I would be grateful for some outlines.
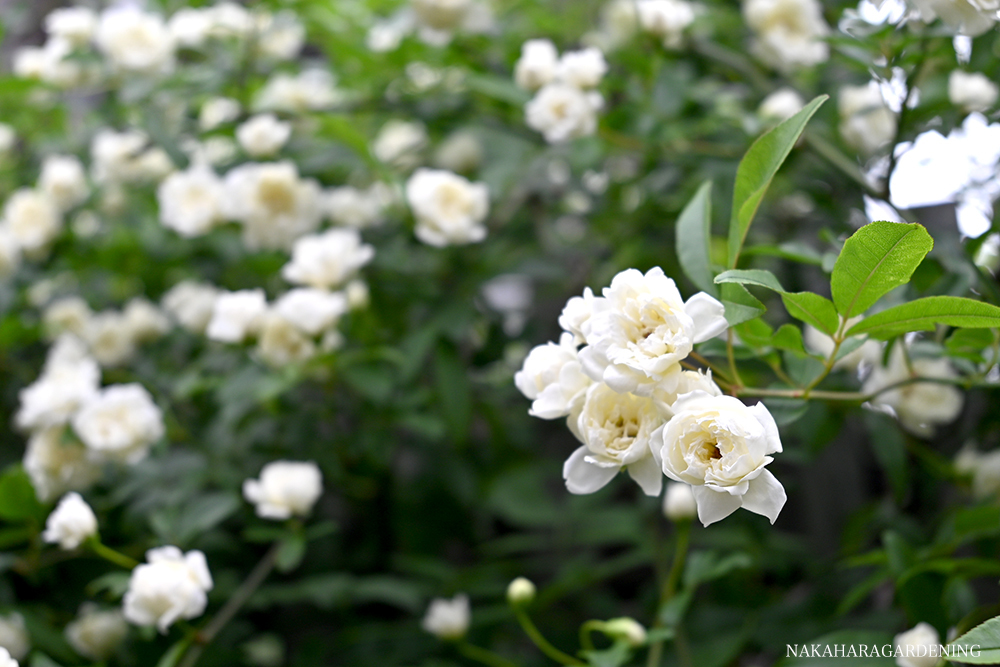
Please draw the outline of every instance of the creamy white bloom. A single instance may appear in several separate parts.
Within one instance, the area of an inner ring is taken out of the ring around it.
[[[282,268],[282,276],[291,283],[310,286],[321,289],[330,289],[340,286],[355,276],[360,268],[367,264],[374,256],[374,248],[362,242],[360,234],[356,229],[329,229],[322,234],[303,237],[297,240],[293,246],[291,261]]]
[[[73,418],[72,425],[75,432],[96,460],[111,460],[133,464],[145,458],[151,445],[162,437],[165,432],[162,413],[147,390],[140,383],[110,385],[101,391],[100,395],[86,403]]]
[[[484,151],[483,146],[478,137],[472,132],[464,130],[459,130],[450,135],[434,152],[433,161],[434,166],[458,173],[467,173],[476,169],[483,163]]]
[[[91,508],[77,492],[71,492],[62,498],[47,520],[45,529],[42,535],[43,540],[48,543],[58,544],[63,550],[73,550],[92,536],[96,535],[98,531],[98,525],[96,516]]]
[[[692,4],[683,0],[639,0],[635,3],[639,23],[643,31],[663,39],[664,45],[668,48],[679,48],[683,42],[683,31],[694,22],[695,12]]]
[[[208,39],[213,26],[213,22],[211,12],[204,9],[184,7],[175,12],[168,21],[168,30],[178,46],[193,48],[201,47]]]
[[[0,648],[5,649],[13,660],[23,660],[27,655],[31,647],[30,640],[23,617],[16,612],[0,616]]]
[[[678,482],[668,482],[664,496],[663,511],[665,517],[674,522],[690,520],[697,516],[697,506],[692,486]]]
[[[266,297],[262,289],[252,289],[233,292],[220,292],[215,299],[212,315],[205,332],[207,337],[212,340],[233,343],[240,343],[258,331],[262,318],[267,310]]]
[[[370,291],[367,284],[362,279],[354,279],[347,284],[344,289],[344,293],[350,310],[365,308],[370,304]]]
[[[186,138],[180,142],[180,147],[189,157],[190,166],[206,165],[211,166],[220,166],[234,161],[238,154],[238,148],[234,140],[226,136],[208,136],[202,141]]]
[[[12,150],[16,144],[17,140],[17,134],[13,127],[8,124],[0,122],[0,157],[4,156]]]
[[[790,88],[782,88],[768,95],[761,103],[757,112],[762,119],[769,122],[780,122],[792,117],[803,108],[805,102],[799,93]]]
[[[206,101],[202,106],[199,113],[199,126],[202,131],[208,131],[216,128],[223,124],[233,121],[240,117],[241,109],[240,103],[235,99],[223,97],[214,97]]]
[[[250,250],[290,248],[296,239],[317,229],[323,216],[322,192],[316,180],[300,178],[295,164],[289,161],[272,163],[248,163],[231,170],[225,177],[225,210],[228,217],[242,223],[244,243]]]
[[[148,142],[148,138],[141,132],[134,130],[119,132],[105,128],[96,133],[91,143],[92,178],[99,183],[125,183],[137,180],[134,172],[136,161]]]
[[[130,623],[143,626],[156,626],[162,634],[177,620],[194,618],[202,614],[207,604],[207,593],[214,586],[203,552],[194,550],[184,554],[174,545],[149,550],[146,555],[147,563],[137,566],[132,572],[128,589],[123,600],[123,614]]]
[[[590,330],[590,321],[594,311],[595,297],[591,288],[586,287],[582,296],[569,298],[558,319],[559,326],[565,331],[573,334],[576,345],[584,343]]]
[[[52,37],[41,47],[28,47],[20,49],[15,53],[14,72],[18,77],[37,79],[60,88],[67,89],[82,85],[95,77],[95,69],[69,57],[74,47],[68,40],[58,37]]]
[[[524,577],[517,577],[509,583],[506,593],[506,597],[509,603],[513,605],[522,605],[530,602],[536,597],[536,588],[533,582]]]
[[[308,516],[322,493],[322,475],[317,465],[312,462],[282,461],[270,462],[261,469],[260,479],[248,479],[243,482],[243,493],[245,498],[256,506],[256,514],[263,518],[282,520],[295,516]]]
[[[165,73],[172,69],[174,62],[174,39],[161,16],[142,11],[134,6],[116,6],[102,11],[94,39],[97,46],[114,68],[129,72],[147,74]]]
[[[514,76],[515,82],[518,86],[527,90],[534,91],[551,82],[555,79],[559,56],[555,46],[549,39],[534,39],[526,41],[522,46],[520,57],[514,67]]]
[[[219,289],[212,285],[193,281],[183,281],[170,289],[161,299],[161,306],[181,326],[190,332],[200,334],[204,333],[212,317],[216,299],[219,293]]]
[[[65,436],[65,428],[60,426],[35,430],[29,439],[23,463],[26,472],[31,480],[37,496],[43,502],[48,502],[69,491],[79,491],[86,490],[100,478],[101,470],[98,464],[91,460],[85,447],[74,439]]]
[[[458,594],[451,600],[436,598],[431,602],[421,624],[424,630],[440,639],[448,641],[461,639],[467,633],[471,618],[471,611],[468,597],[463,594]]]
[[[47,157],[43,162],[38,184],[38,189],[48,195],[60,210],[66,211],[78,205],[87,199],[90,191],[82,164],[76,156],[62,156],[56,155]]]
[[[553,82],[542,87],[535,96],[525,107],[526,124],[531,128],[542,133],[548,143],[560,143],[575,138],[593,134],[597,127],[597,112],[603,107],[603,99],[599,93],[592,91],[583,91],[575,86],[560,82]]]
[[[65,637],[75,651],[88,658],[97,661],[106,660],[124,640],[128,632],[128,625],[120,609],[102,610],[92,603],[85,603],[81,608],[76,619],[65,627]]]
[[[898,419],[902,427],[915,435],[926,438],[932,436],[936,426],[947,424],[955,420],[961,412],[964,404],[964,396],[958,388],[947,384],[928,382],[914,382],[880,393],[870,401],[874,406],[890,408]],[[908,367],[902,344],[897,343],[890,352],[887,366],[876,365],[862,387],[863,393],[872,393],[904,381],[916,378],[954,379],[959,376],[946,358],[933,359],[924,357],[912,358]]]
[[[429,28],[440,31],[453,31],[462,26],[472,5],[472,0],[411,0],[411,7],[418,21]]]
[[[36,257],[45,252],[61,231],[63,224],[61,212],[53,199],[41,190],[22,188],[13,193],[4,206],[1,226],[10,234],[24,253],[30,257]]]
[[[937,17],[947,24],[957,33],[974,37],[984,33],[991,29],[997,20],[998,11],[1000,11],[1000,0],[911,0],[912,4],[917,7],[923,20],[930,21]]]
[[[209,166],[195,165],[184,171],[175,171],[160,183],[157,189],[160,222],[165,226],[188,238],[204,235],[223,220],[223,207],[226,191],[222,181]]]
[[[939,651],[940,643],[940,637],[936,629],[926,622],[921,622],[909,630],[895,636],[894,643],[896,648],[902,655],[896,657],[895,663],[900,667],[935,667],[939,662],[941,656]]]
[[[280,73],[274,74],[256,96],[254,107],[261,111],[282,111],[292,113],[298,113],[329,108],[340,102],[343,96],[335,87],[335,80],[331,73],[324,70],[313,69],[304,71],[296,76]]]
[[[223,1],[205,9],[211,20],[210,37],[222,39],[231,38],[246,38],[254,31],[255,27],[254,19],[250,12],[243,5],[229,1]]]
[[[297,288],[289,291],[280,297],[272,306],[272,310],[306,334],[312,336],[317,335],[336,325],[337,321],[348,309],[348,299],[343,293],[311,288]]]
[[[822,16],[822,7],[818,0],[743,0],[743,17],[756,36],[752,49],[756,56],[768,65],[786,73],[803,67],[807,67],[826,61],[829,56],[829,48],[822,39],[831,31]]]
[[[123,313],[111,310],[107,310],[96,314],[87,321],[84,329],[83,336],[93,356],[101,366],[108,367],[120,366],[132,360],[136,353],[136,341],[131,334],[128,328]]]
[[[166,334],[171,328],[169,319],[158,307],[143,297],[134,297],[128,301],[122,313],[126,334],[138,343],[154,341]]]
[[[256,115],[236,128],[236,137],[239,144],[247,154],[253,157],[263,157],[275,155],[287,142],[291,135],[292,128],[290,123],[279,121],[275,115],[270,113]]]
[[[427,144],[428,139],[426,130],[423,123],[397,120],[389,120],[379,131],[372,144],[372,154],[380,161],[404,169],[412,168],[419,163],[419,154]]]
[[[95,360],[85,356],[77,359],[67,359],[57,356],[70,345],[78,346],[80,341],[68,335],[50,349],[49,359],[40,377],[19,393],[20,407],[14,419],[18,428],[31,431],[67,423],[82,405],[90,401],[99,393],[100,370]]]
[[[951,103],[969,112],[985,112],[994,106],[1000,96],[1000,88],[987,77],[981,73],[977,72],[968,73],[960,70],[953,70],[949,76],[948,85],[948,95]]]
[[[0,279],[11,276],[16,273],[21,264],[21,248],[13,234],[7,229],[5,225],[0,224]]]
[[[861,346],[837,360],[834,365],[833,369],[844,369],[850,371],[857,371],[862,364],[869,366],[879,363],[882,357],[883,346],[880,342],[873,339],[868,339]],[[827,358],[834,351],[835,343],[831,337],[810,325],[806,325],[803,338],[806,349],[813,353]],[[845,331],[858,322],[862,320],[864,316],[858,316],[848,320],[845,326]]]
[[[608,69],[603,53],[595,47],[590,47],[577,51],[572,51],[564,53],[557,63],[555,76],[559,80],[582,89],[592,88],[597,86]]]
[[[765,466],[774,459],[769,455],[783,451],[775,421],[764,405],[746,406],[739,399],[729,396],[714,396],[702,391],[695,391],[681,395],[673,405],[674,416],[651,436],[653,451],[667,477],[692,486],[700,520],[706,526],[722,519],[741,507],[767,517],[773,524],[787,499],[783,486]]]
[[[406,197],[416,219],[415,235],[423,242],[438,247],[479,242],[485,238],[487,231],[483,223],[489,211],[489,189],[484,183],[473,183],[461,176],[445,171],[420,168],[411,176],[406,185]]]
[[[0,667],[19,667],[18,661],[14,659],[6,648],[0,647]]]
[[[871,155],[890,142],[895,136],[897,124],[896,114],[886,105],[877,82],[872,81],[864,86],[846,86],[841,88],[838,99],[838,109],[841,119],[839,128],[842,138],[851,146],[865,155]]]
[[[336,224],[362,229],[379,225],[384,221],[385,201],[375,184],[367,190],[362,190],[349,186],[344,186],[330,189],[326,192],[325,200],[326,215]]]
[[[161,181],[175,170],[175,165],[166,150],[155,145],[140,153],[132,164],[133,174],[132,180],[140,182],[149,182],[153,183]]]
[[[316,354],[317,348],[314,340],[301,329],[276,311],[268,311],[261,318],[257,346],[255,350],[257,357],[264,363],[275,368],[281,368],[288,365],[301,363],[310,359]]]
[[[965,446],[955,458],[954,465],[957,472],[972,477],[972,493],[978,499],[995,498],[1000,492],[1000,450],[993,450],[985,453],[977,451],[974,447]]]
[[[55,9],[45,17],[45,27],[49,36],[61,39],[75,47],[83,47],[89,44],[93,37],[97,27],[98,18],[96,13],[88,7],[65,7]]]
[[[580,351],[580,359],[585,373],[596,381],[603,381],[616,391],[651,395],[655,388],[672,392],[681,375],[680,362],[690,354],[694,344],[713,338],[727,329],[723,304],[701,291],[684,302],[673,280],[666,277],[658,266],[644,274],[633,268],[617,274],[610,285],[602,291],[604,296],[593,300],[593,314],[588,322],[587,346]]]
[[[533,348],[525,359],[522,368],[514,376],[514,383],[524,396],[533,401],[528,414],[545,419],[552,419],[569,415],[582,404],[592,380],[583,373],[577,354],[577,345],[571,333],[563,333],[558,344],[550,342]]]
[[[256,15],[257,23],[257,51],[265,58],[280,60],[289,60],[296,57],[302,49],[305,39],[305,28],[292,11],[282,11],[275,14],[260,14]]]

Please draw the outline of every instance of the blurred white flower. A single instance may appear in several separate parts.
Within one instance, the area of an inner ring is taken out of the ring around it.
[[[174,39],[162,18],[158,15],[145,12],[136,7],[127,5],[108,8],[102,12],[95,36],[95,43],[113,67],[125,71],[144,74],[168,73],[174,66]]]
[[[90,191],[82,164],[77,157],[54,155],[46,158],[43,162],[38,183],[38,189],[48,195],[60,210],[65,212],[81,203],[87,199]]]
[[[13,67],[14,73],[21,78],[33,78],[63,89],[72,88],[83,84],[96,76],[93,67],[86,67],[79,61],[69,58],[74,47],[68,40],[58,37],[52,37],[41,47],[26,47],[16,51]]]
[[[83,335],[93,357],[104,367],[113,367],[122,365],[132,360],[136,352],[136,342],[129,331],[122,313],[107,309],[96,314],[87,321]]]
[[[214,97],[207,100],[202,106],[199,113],[199,126],[202,131],[209,131],[218,127],[223,124],[231,122],[239,118],[241,111],[240,103],[235,99],[223,97]]]
[[[762,101],[757,112],[762,119],[769,123],[778,123],[792,117],[804,107],[805,103],[801,96],[795,90],[786,87],[773,92]]]
[[[316,353],[316,345],[313,339],[295,324],[276,311],[268,311],[261,317],[258,338],[258,344],[255,351],[259,359],[271,367],[282,368],[288,365],[301,363],[310,360]]]
[[[514,75],[515,83],[520,87],[530,91],[536,90],[550,83],[555,79],[559,56],[555,46],[549,39],[532,39],[523,43],[521,50],[521,55],[514,67]]]
[[[558,344],[550,342],[533,348],[525,359],[522,368],[514,376],[514,383],[524,396],[533,401],[529,414],[544,419],[552,419],[569,415],[580,407],[592,382],[583,372],[577,354],[577,346],[571,333],[563,333]]]
[[[818,0],[743,0],[743,17],[756,35],[751,51],[767,65],[786,73],[826,61],[829,56],[829,49],[823,38],[831,31],[822,16],[822,7]]]
[[[295,76],[283,73],[274,74],[256,96],[254,107],[260,111],[277,111],[293,113],[300,113],[330,108],[342,100],[342,95],[334,86],[335,80],[331,73],[324,70],[313,69],[304,71]]]
[[[14,659],[6,648],[0,647],[0,667],[19,667],[18,661]]]
[[[45,19],[45,28],[50,38],[54,37],[64,40],[76,48],[88,46],[96,31],[98,18],[96,13],[88,7],[76,6],[78,7],[64,7],[55,9],[48,14]]]
[[[348,309],[348,299],[343,293],[311,288],[297,288],[288,291],[273,304],[272,310],[309,336],[315,336],[336,325],[337,321]]]
[[[683,31],[694,22],[695,16],[694,6],[690,3],[683,0],[637,0],[635,7],[642,30],[662,39],[665,46],[672,49],[679,48],[683,42]]]
[[[277,153],[287,142],[291,134],[292,129],[290,123],[279,121],[275,115],[270,113],[256,115],[236,128],[236,137],[239,144],[248,155],[257,158],[271,156]]]
[[[147,563],[139,565],[133,570],[123,602],[124,617],[131,623],[143,626],[156,626],[164,635],[170,626],[179,619],[192,619],[202,614],[207,604],[207,592],[212,589],[213,583],[203,552],[194,550],[183,554],[176,546],[167,546],[149,550],[146,555]]]
[[[96,516],[91,508],[77,492],[71,492],[64,496],[48,517],[42,537],[45,542],[59,545],[62,550],[74,550],[91,537],[97,535],[98,529],[98,524]]]
[[[421,624],[424,630],[442,640],[449,641],[461,639],[467,633],[471,618],[471,613],[468,596],[460,593],[451,600],[436,598],[431,602]]]
[[[225,1],[215,4],[205,9],[209,16],[211,21],[210,37],[222,39],[233,38],[246,38],[252,33],[255,27],[253,17],[246,7],[235,2]]]
[[[19,392],[20,406],[15,416],[15,422],[18,428],[31,431],[67,423],[80,408],[98,394],[101,374],[97,363],[91,358],[84,356],[73,358],[62,353],[71,347],[83,355],[86,348],[74,336],[65,335],[50,349],[48,360],[39,379]]]
[[[265,58],[277,60],[289,60],[296,57],[301,50],[305,39],[305,28],[292,11],[282,11],[276,14],[258,13],[256,17],[257,38],[256,46],[260,55]]]
[[[4,225],[0,224],[0,279],[8,277],[16,273],[20,266],[21,262],[21,249],[19,244],[14,236]]]
[[[542,87],[533,99],[525,105],[525,115],[527,126],[542,133],[548,143],[561,143],[575,138],[593,134],[597,128],[597,112],[603,107],[603,98],[599,93],[592,91],[584,91],[575,86],[560,82],[553,82]]]
[[[714,396],[701,391],[682,394],[673,405],[674,416],[652,436],[652,450],[667,477],[692,486],[700,521],[706,526],[722,519],[741,507],[767,517],[773,524],[786,501],[785,491],[773,474],[764,467],[774,459],[769,455],[783,451],[775,421],[764,405],[746,406],[739,399],[729,396]]]
[[[899,652],[896,656],[896,664],[900,667],[935,667],[939,662],[942,656],[939,650],[941,646],[940,637],[936,629],[926,622],[921,622],[906,632],[896,635],[894,639],[894,645]]]
[[[162,413],[147,390],[140,383],[110,385],[101,391],[100,395],[87,402],[73,418],[72,425],[75,432],[97,461],[109,460],[133,464],[145,458],[151,445],[162,437],[165,431]]]
[[[460,130],[451,134],[436,150],[433,157],[433,164],[439,168],[458,173],[466,173],[475,170],[482,164],[484,151],[482,144],[474,133],[467,131]]]
[[[336,224],[362,229],[379,225],[383,222],[383,215],[385,204],[378,188],[374,185],[365,191],[349,186],[336,187],[327,191],[325,195],[326,200],[325,204],[327,216]]]
[[[128,626],[121,609],[102,610],[92,603],[85,603],[80,609],[77,618],[65,627],[65,637],[75,651],[87,658],[97,661],[105,661],[124,640],[128,632]]]
[[[223,220],[223,207],[226,191],[222,181],[209,166],[195,165],[184,171],[175,171],[160,183],[157,189],[157,199],[159,206],[159,218],[162,224],[187,238],[204,235]]]
[[[838,100],[838,109],[841,119],[839,129],[844,141],[864,155],[871,155],[893,140],[897,126],[897,116],[887,105],[877,82],[872,81],[863,86],[846,86],[840,89]]]
[[[67,437],[65,427],[59,426],[35,430],[29,439],[23,462],[24,468],[31,480],[37,496],[43,502],[48,502],[69,491],[84,491],[99,479],[101,474],[101,467],[89,457],[86,448],[74,439]]]
[[[27,655],[31,646],[23,616],[15,612],[0,616],[0,648],[5,649],[14,660],[23,660]]]
[[[322,492],[322,475],[317,465],[312,462],[282,461],[270,462],[261,469],[260,479],[248,479],[243,482],[243,493],[245,498],[256,506],[256,514],[263,518],[281,520],[296,516],[308,516]]]
[[[349,309],[354,310],[367,307],[370,303],[370,291],[367,284],[362,279],[354,279],[348,283],[344,289],[344,293],[346,298]]]
[[[996,23],[998,12],[1000,8],[1000,0],[909,0],[920,11],[922,20],[929,22],[938,17],[958,34],[974,37],[987,32]]]
[[[668,482],[664,496],[663,509],[664,516],[670,520],[676,522],[689,520],[697,516],[697,507],[692,486],[679,482]]]
[[[489,189],[484,183],[473,183],[461,176],[445,171],[420,168],[411,176],[406,185],[406,198],[416,220],[415,234],[419,240],[433,246],[460,245],[479,242],[485,238],[487,231],[483,224],[489,211]]]
[[[356,229],[336,228],[325,231],[321,234],[302,237],[296,241],[293,247],[291,260],[282,269],[282,276],[288,281],[294,284],[306,285],[320,289],[331,289],[340,286],[355,276],[360,268],[367,264],[374,256],[375,252],[373,247],[362,242],[360,234]]]
[[[185,329],[193,333],[200,334],[204,333],[211,319],[219,291],[214,285],[192,281],[183,281],[170,289],[161,299],[161,307]]]
[[[996,498],[1000,492],[1000,450],[994,450],[987,452],[979,452],[972,446],[967,445],[955,456],[954,467],[958,473],[972,477],[972,493],[978,499]]]
[[[12,151],[16,144],[17,140],[17,134],[13,127],[8,124],[0,122],[0,159]]]
[[[213,18],[210,12],[202,8],[181,7],[168,20],[168,30],[178,46],[190,48],[199,48],[206,42],[210,35],[213,25]]]
[[[595,47],[589,47],[578,51],[565,52],[557,62],[555,75],[556,79],[581,89],[595,88],[599,83],[608,69],[603,53]]]
[[[24,253],[30,258],[41,257],[62,229],[63,223],[62,214],[52,197],[40,190],[22,188],[15,191],[9,198],[4,206],[1,227],[9,233]]]
[[[147,138],[141,131],[129,130],[120,133],[105,127],[96,133],[91,143],[91,170],[93,179],[99,183],[127,183],[137,180],[134,167],[137,159],[148,142]]]
[[[411,6],[418,21],[429,28],[439,31],[454,31],[462,25],[473,3],[473,0],[411,0]]]
[[[248,249],[289,249],[296,239],[316,229],[322,218],[322,193],[316,180],[300,178],[295,163],[288,161],[271,163],[250,163],[234,168],[225,177],[225,205],[227,217],[243,223],[243,239]]]
[[[231,343],[242,343],[249,335],[255,335],[260,326],[262,317],[267,311],[266,297],[262,289],[250,289],[233,292],[220,292],[215,299],[212,315],[205,332],[208,339]]]
[[[159,308],[144,297],[134,297],[128,301],[122,313],[124,325],[128,336],[138,343],[154,341],[166,334],[171,328],[169,319]]]
[[[901,382],[916,378],[954,379],[959,376],[946,358],[914,357],[907,364],[903,343],[897,342],[890,353],[887,366],[876,365],[862,387],[863,393],[882,392],[870,401],[874,407],[890,408],[903,428],[917,436],[926,438],[933,436],[936,426],[947,424],[955,420],[961,412],[964,404],[964,396],[958,388],[947,384],[932,382],[912,382],[887,391],[882,390]]]
[[[968,112],[985,112],[995,105],[1000,94],[1000,88],[987,77],[981,73],[977,72],[968,73],[956,69],[950,73],[948,83],[948,94],[950,102]]]
[[[372,154],[381,162],[395,166],[402,169],[408,169],[417,165],[420,160],[419,154],[426,145],[428,140],[426,130],[422,123],[397,120],[389,120],[379,131],[372,144]]]
[[[132,180],[140,182],[158,182],[162,180],[175,170],[175,166],[167,151],[157,145],[140,153],[131,165],[132,173]]]

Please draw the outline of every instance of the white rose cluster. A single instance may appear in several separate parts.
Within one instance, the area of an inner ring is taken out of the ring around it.
[[[411,0],[409,4],[393,15],[377,22],[371,27],[366,40],[369,48],[376,52],[392,51],[399,47],[405,37],[415,32],[422,41],[433,46],[445,46],[451,41],[456,33],[481,34],[493,30],[495,22],[489,2],[485,0]]]
[[[489,188],[483,183],[473,183],[464,177],[445,170],[419,168],[406,182],[406,198],[416,220],[415,234],[421,242],[438,247],[476,243],[483,240],[488,232],[484,224],[489,211]]]
[[[132,572],[128,588],[123,600],[123,611],[126,621],[136,625],[157,627],[160,632],[165,634],[170,626],[178,620],[195,618],[203,613],[207,603],[207,593],[214,587],[204,554],[196,550],[185,553],[173,545],[149,550],[146,555],[147,563],[138,565]]]
[[[750,49],[762,62],[785,73],[812,66],[827,60],[829,56],[829,48],[823,38],[831,32],[822,15],[822,4],[817,0],[743,0],[743,18],[756,36]]]
[[[983,34],[992,28],[997,21],[1000,10],[1000,0],[909,0],[919,10],[922,19],[929,22],[938,17],[953,30],[956,34],[974,37]]]
[[[559,342],[534,347],[514,379],[519,390],[533,402],[529,413],[544,419],[566,418],[570,430],[582,444],[566,461],[562,474],[571,493],[582,494],[597,492],[624,469],[648,496],[660,495],[664,476],[692,487],[699,517],[706,526],[743,507],[768,517],[773,523],[785,501],[784,489],[765,467],[782,448],[776,427],[764,404],[748,407],[734,397],[723,396],[709,375],[681,367],[696,345],[727,330],[723,304],[701,292],[684,301],[674,282],[658,266],[644,274],[634,269],[622,271],[598,297],[587,288],[582,296],[569,299],[558,321],[564,331]]]
[[[311,511],[313,506],[322,493],[322,475],[317,465],[311,462],[275,461],[265,465],[261,471],[259,479],[246,479],[243,485],[243,494],[247,501],[255,505],[257,515],[263,518],[281,520],[295,516],[306,517]]]
[[[523,43],[521,55],[514,67],[515,84],[526,90],[535,91],[535,97],[526,104],[525,111],[526,123],[531,128],[542,133],[548,143],[562,143],[575,138],[593,134],[597,128],[597,112],[603,107],[603,97],[595,90],[608,70],[603,53],[595,47],[588,47],[582,50],[568,52],[560,56],[554,44],[548,39],[534,39]]]
[[[684,0],[637,0],[635,7],[638,17],[638,21],[643,31],[662,39],[665,47],[669,49],[679,49],[683,44],[683,36],[685,29],[693,23],[696,17],[695,6],[691,3]]]
[[[844,141],[866,156],[872,155],[891,142],[895,136],[897,127],[897,117],[885,102],[878,82],[872,81],[863,86],[846,86],[841,88],[838,99],[838,110],[841,119],[839,129]]]
[[[43,318],[47,335],[55,339],[65,334],[71,334],[84,344],[85,351],[103,367],[120,366],[132,360],[141,344],[156,340],[169,331],[170,323],[166,315],[158,308],[143,297],[136,297],[127,302],[123,310],[107,309],[94,313],[82,298],[74,296],[57,298],[45,307]]]

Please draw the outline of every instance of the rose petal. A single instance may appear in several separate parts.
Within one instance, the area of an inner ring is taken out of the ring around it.
[[[768,446],[764,453],[769,454],[782,452],[782,446],[780,440],[780,435],[775,421],[766,407],[761,401],[755,405],[747,407],[757,420],[763,426]]]
[[[627,466],[627,470],[632,479],[640,486],[646,495],[654,497],[659,496],[663,485],[663,475],[661,470],[655,459],[651,456],[647,456]]]
[[[724,315],[724,307],[722,303],[704,292],[699,292],[688,299],[684,306],[685,313],[694,320],[695,330],[692,342],[698,343],[711,339],[725,331],[729,327]]]
[[[594,465],[585,461],[585,457],[589,455],[589,450],[585,447],[580,447],[571,454],[564,464],[563,475],[569,492],[575,494],[588,494],[596,492],[608,483],[619,472],[619,468],[606,468]]]
[[[734,496],[724,492],[718,492],[703,486],[692,486],[698,510],[698,516],[703,525],[707,526],[724,518],[739,509],[742,501],[740,496]]]
[[[763,470],[757,477],[750,482],[747,493],[742,496],[742,507],[750,511],[765,516],[773,524],[788,498],[783,487],[773,474],[767,470]]]

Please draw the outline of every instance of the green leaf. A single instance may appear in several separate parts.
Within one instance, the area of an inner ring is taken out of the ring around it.
[[[810,292],[799,292],[795,293],[783,293],[781,297],[789,315],[814,327],[819,330],[832,336],[836,331],[839,325],[839,320],[835,306],[831,301],[820,295]]]
[[[972,328],[1000,328],[1000,307],[967,298],[950,296],[932,296],[895,306],[866,318],[856,324],[848,331],[846,335],[856,335],[866,333],[872,337],[886,339],[911,331],[932,330],[939,324],[957,327]]]
[[[37,498],[33,487],[29,478],[20,465],[15,464],[5,470],[0,477],[0,518],[11,521],[18,521],[34,517],[44,516],[44,510]]]
[[[466,367],[452,346],[440,344],[435,360],[434,377],[441,410],[453,438],[457,441],[464,441],[467,437],[472,415],[472,394]]]
[[[631,656],[631,647],[625,642],[619,641],[609,648],[604,650],[582,651],[581,653],[590,667],[620,667],[628,662]]]
[[[292,571],[301,563],[306,551],[306,541],[304,535],[299,534],[295,534],[287,537],[280,542],[275,562],[275,566],[278,571],[284,573]]]
[[[714,278],[714,283],[736,283],[744,285],[754,285],[763,287],[779,293],[784,293],[785,291],[776,277],[769,271],[757,269],[751,269],[747,270],[732,270],[724,271]]]
[[[783,324],[775,333],[770,342],[773,347],[779,349],[788,351],[800,357],[806,357],[808,354],[805,349],[801,330],[798,327],[791,324]]]
[[[809,120],[828,96],[822,95],[813,100],[795,115],[781,123],[757,139],[740,162],[736,176],[729,234],[728,267],[735,268],[747,233],[762,199],[776,173],[795,145]]]
[[[158,662],[156,667],[175,667],[184,655],[189,647],[192,641],[191,637],[184,637],[171,646]]]
[[[232,492],[215,492],[196,497],[186,504],[181,513],[175,529],[177,541],[186,542],[199,535],[207,532],[221,523],[238,510],[241,505],[241,498]]]
[[[718,298],[718,289],[713,282],[710,264],[711,208],[711,200],[712,180],[703,183],[681,213],[676,223],[676,247],[680,265],[685,274],[695,286],[713,296]]]
[[[730,326],[734,326],[761,316],[766,310],[762,303],[750,294],[742,285],[735,283],[724,283],[721,292],[721,300],[725,308],[724,314]]]
[[[834,266],[831,278],[831,291],[836,309],[845,319],[864,312],[880,298],[893,289],[906,283],[916,268],[933,246],[933,239],[921,225],[878,221],[863,226],[846,241]]]
[[[949,644],[950,661],[970,664],[1000,664],[1000,617],[994,617],[975,627]]]

